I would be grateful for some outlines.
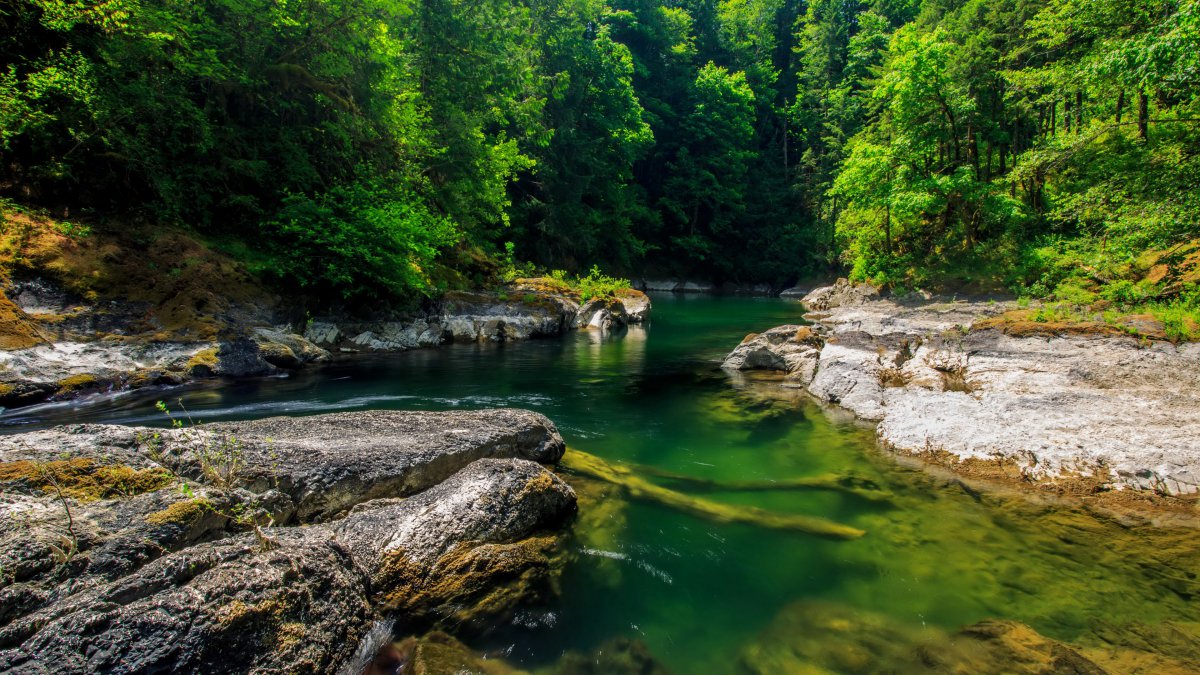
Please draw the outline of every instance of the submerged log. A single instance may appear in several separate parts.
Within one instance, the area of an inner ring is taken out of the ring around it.
[[[692,476],[665,471],[651,467],[639,466],[634,471],[676,482],[683,483],[696,490],[705,491],[740,491],[747,492],[789,490],[822,490],[842,492],[872,501],[890,501],[891,496],[872,481],[857,476],[832,474],[776,480],[740,480],[726,481]]]
[[[863,530],[815,517],[778,513],[754,507],[720,503],[692,496],[654,484],[638,475],[634,469],[608,462],[594,455],[571,448],[562,458],[560,465],[576,472],[620,486],[631,498],[659,503],[695,516],[721,523],[744,523],[777,529],[790,530],[836,539],[855,539],[865,535]]]

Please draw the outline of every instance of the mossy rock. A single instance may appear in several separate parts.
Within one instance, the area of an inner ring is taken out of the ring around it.
[[[483,628],[522,605],[545,598],[553,592],[553,554],[557,546],[557,537],[541,536],[510,543],[460,543],[442,555],[431,568],[414,562],[402,550],[387,555],[377,577],[376,587],[392,589],[379,598],[383,605],[405,617],[409,627],[452,626],[458,629]]]
[[[218,348],[212,347],[198,352],[189,359],[185,367],[185,371],[190,375],[196,377],[208,377],[214,374],[219,364]]]
[[[64,497],[69,497],[84,502],[116,498],[126,498],[158,490],[170,485],[176,478],[172,473],[162,468],[137,469],[121,464],[103,465],[85,457],[66,460],[46,462],[23,460],[0,463],[0,484],[7,483],[21,484],[28,489],[53,494],[61,492]]]
[[[381,650],[374,663],[384,666],[377,669],[368,668],[368,672],[390,672],[385,666],[403,664],[399,672],[403,675],[449,675],[461,673],[469,673],[477,675],[517,675],[522,672],[497,659],[483,657],[458,640],[444,632],[436,631],[419,638],[409,638],[399,643],[386,645]]]
[[[200,498],[179,501],[172,504],[163,510],[148,514],[145,518],[147,522],[157,525],[175,524],[189,526],[197,522],[205,513],[212,512],[215,507],[210,500]]]
[[[68,377],[58,382],[58,390],[56,394],[57,397],[67,397],[76,395],[98,389],[102,386],[102,383],[96,376],[89,374],[81,374]]]

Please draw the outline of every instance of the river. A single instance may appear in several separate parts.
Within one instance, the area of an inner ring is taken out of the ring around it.
[[[707,490],[695,496],[719,502],[818,517],[864,529],[866,536],[850,542],[744,524],[718,524],[654,502],[623,500],[617,492],[583,501],[558,599],[528,611],[473,643],[526,668],[547,665],[569,650],[590,652],[616,636],[641,640],[655,657],[677,673],[732,673],[745,666],[769,673],[781,652],[840,664],[830,650],[865,650],[876,662],[888,659],[885,647],[864,645],[864,635],[912,636],[913,640],[988,618],[1016,619],[1055,639],[1095,645],[1131,624],[1200,620],[1194,530],[1127,526],[1076,507],[975,489],[947,476],[896,460],[876,448],[871,430],[774,383],[736,380],[719,369],[720,359],[748,333],[802,320],[800,304],[777,299],[656,296],[650,325],[610,336],[581,331],[559,339],[495,345],[462,345],[345,361],[291,376],[130,393],[5,412],[0,421],[9,431],[85,421],[163,425],[153,403],[161,397],[177,409],[180,398],[194,420],[219,420],[364,409],[435,409],[509,406],[539,410],[555,421],[569,446],[621,464],[715,481],[777,481],[816,476],[852,477],[873,490],[862,494],[833,490]]]

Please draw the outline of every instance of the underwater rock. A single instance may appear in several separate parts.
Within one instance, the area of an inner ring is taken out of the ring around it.
[[[453,605],[461,619],[476,603],[493,601],[493,596],[476,591],[509,587],[512,579],[534,574],[509,557],[503,545],[539,537],[574,513],[574,492],[544,468],[524,459],[478,460],[439,485],[403,501],[365,509],[332,524],[271,529],[264,535],[246,534],[195,546],[161,557],[125,577],[66,598],[0,629],[0,670],[75,672],[201,671],[218,673],[257,670],[328,672],[355,658],[356,648],[383,612],[396,612],[401,623],[434,624],[439,610]],[[473,553],[468,583],[456,585],[442,575],[462,571],[439,567],[447,555],[467,546]],[[429,583],[439,584],[443,593],[428,594]],[[428,598],[431,606],[415,601],[414,597]]]
[[[1126,647],[1112,647],[1106,651],[1066,644],[1046,637],[1017,621],[985,620],[953,632],[907,624],[885,616],[832,603],[803,601],[786,606],[761,635],[743,650],[739,671],[751,675],[783,673],[884,673],[907,672],[950,673],[1006,673],[1036,675],[1057,673],[1080,675],[1125,675],[1129,673],[1175,673],[1194,672],[1196,662],[1183,662]]]
[[[858,611],[844,605],[815,601],[800,601],[785,606],[761,634],[743,650],[738,671],[750,675],[774,675],[778,673],[863,673],[904,672],[903,665],[916,645],[938,637],[936,631],[902,624],[881,615]]]
[[[574,538],[582,554],[591,557],[587,566],[581,568],[593,582],[609,588],[619,588],[623,577],[622,555],[619,550],[628,521],[628,501],[622,493],[620,486],[578,474],[564,473],[565,479],[575,491],[579,502],[579,514],[573,528]]]
[[[500,659],[486,658],[445,632],[435,631],[419,638],[410,638],[390,646],[399,662],[399,675],[455,675],[459,674],[482,675],[519,675],[524,672],[513,668]]]
[[[548,671],[553,675],[669,675],[670,671],[654,657],[644,642],[624,637],[620,637],[605,642],[590,654],[573,651],[567,652],[554,667]]]

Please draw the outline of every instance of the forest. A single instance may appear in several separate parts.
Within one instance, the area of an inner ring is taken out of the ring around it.
[[[0,4],[0,193],[7,208],[38,208],[116,229],[135,221],[187,228],[284,289],[348,299],[428,295],[526,269],[585,271],[597,265],[614,274],[785,285],[805,276],[840,273],[892,287],[994,290],[1074,302],[1158,303],[1195,313],[1200,297],[1186,264],[1200,239],[1200,0],[127,0],[3,0]]]

